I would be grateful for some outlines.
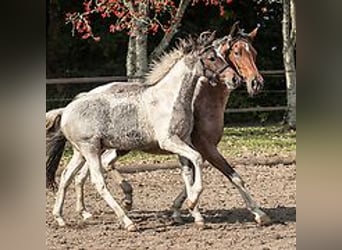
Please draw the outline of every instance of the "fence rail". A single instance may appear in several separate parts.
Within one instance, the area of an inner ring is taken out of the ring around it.
[[[226,108],[225,113],[238,113],[255,112],[262,112],[279,111],[285,111],[289,108],[286,106],[278,106],[274,107],[255,107],[245,108],[231,109],[227,109]]]
[[[125,76],[103,76],[101,77],[82,77],[62,78],[50,78],[46,79],[46,83],[47,85],[52,84],[75,84],[94,83],[101,83],[115,81],[121,81],[125,82],[129,79]],[[284,75],[284,70],[263,70],[265,71],[260,71],[260,73],[266,76],[274,76],[276,77]],[[141,79],[141,77],[136,77],[132,80],[137,80]]]
[[[125,76],[104,76],[100,77],[83,77],[61,78],[54,78],[46,79],[46,84],[49,85],[58,84],[56,85],[63,84],[83,84],[100,83],[104,83],[116,81],[123,82],[127,82],[128,78]],[[285,106],[262,107],[258,106],[257,107],[241,108],[229,108],[225,110],[225,113],[236,113],[257,112],[264,112],[281,111],[285,111],[289,108]],[[263,70],[259,72],[264,76],[271,77],[280,77],[284,76],[285,70]],[[50,102],[71,101],[72,98],[56,98],[52,99],[48,99],[45,101]],[[264,91],[277,93],[278,92],[286,92],[286,90],[266,90]],[[138,81],[142,78],[137,77],[133,79],[128,79],[131,81],[135,80]]]

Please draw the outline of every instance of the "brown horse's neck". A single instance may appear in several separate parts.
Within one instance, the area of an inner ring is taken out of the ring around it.
[[[201,115],[203,115],[203,111],[205,110],[210,113],[219,113],[223,115],[224,110],[226,105],[231,91],[227,89],[227,88],[224,84],[220,84],[217,86],[213,87],[206,83],[202,85],[198,95],[195,101],[195,112],[197,110],[201,112]]]
[[[221,139],[223,133],[224,121],[224,113],[227,102],[231,91],[227,89],[226,85],[220,84],[217,86],[213,87],[208,84],[203,84],[200,90],[198,95],[195,100],[194,105],[194,128],[192,134],[192,139],[194,143],[201,140],[201,138],[205,138],[206,141],[216,145]]]

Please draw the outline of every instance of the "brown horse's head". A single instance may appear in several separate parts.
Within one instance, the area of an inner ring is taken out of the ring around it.
[[[264,81],[256,66],[255,62],[257,53],[252,44],[252,40],[253,42],[258,30],[257,26],[252,32],[248,33],[244,33],[238,26],[238,21],[233,26],[231,30],[229,35],[220,40],[218,48],[219,52],[226,57],[226,58],[232,65],[247,85],[247,89],[248,93],[252,96],[258,93],[262,90]]]

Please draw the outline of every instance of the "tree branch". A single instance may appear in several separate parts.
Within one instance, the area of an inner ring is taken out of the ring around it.
[[[188,6],[191,0],[181,0],[179,4],[177,12],[175,16],[175,21],[170,28],[169,32],[165,33],[163,38],[161,41],[151,54],[150,56],[150,60],[151,60],[161,55],[162,52],[166,49],[173,37],[178,31],[181,21],[186,9]]]

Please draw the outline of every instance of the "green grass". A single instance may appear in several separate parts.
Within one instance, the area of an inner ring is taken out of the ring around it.
[[[218,146],[220,152],[225,156],[238,158],[247,155],[254,155],[256,156],[261,155],[265,156],[282,155],[287,155],[296,152],[296,131],[283,131],[282,126],[266,126],[264,127],[232,127],[224,129],[224,135]],[[157,163],[175,160],[178,158],[174,155],[155,155],[144,153],[137,151],[133,151],[118,160],[118,164],[129,164],[133,163],[137,164],[144,163]],[[71,156],[71,150],[69,149],[65,151],[65,152],[63,161],[68,161]]]
[[[236,157],[240,157],[245,154],[264,155],[266,156],[278,154],[285,155],[296,151],[296,131],[283,131],[282,126],[267,126],[265,127],[241,127],[225,128],[224,135],[221,140],[218,146],[223,155]]]

